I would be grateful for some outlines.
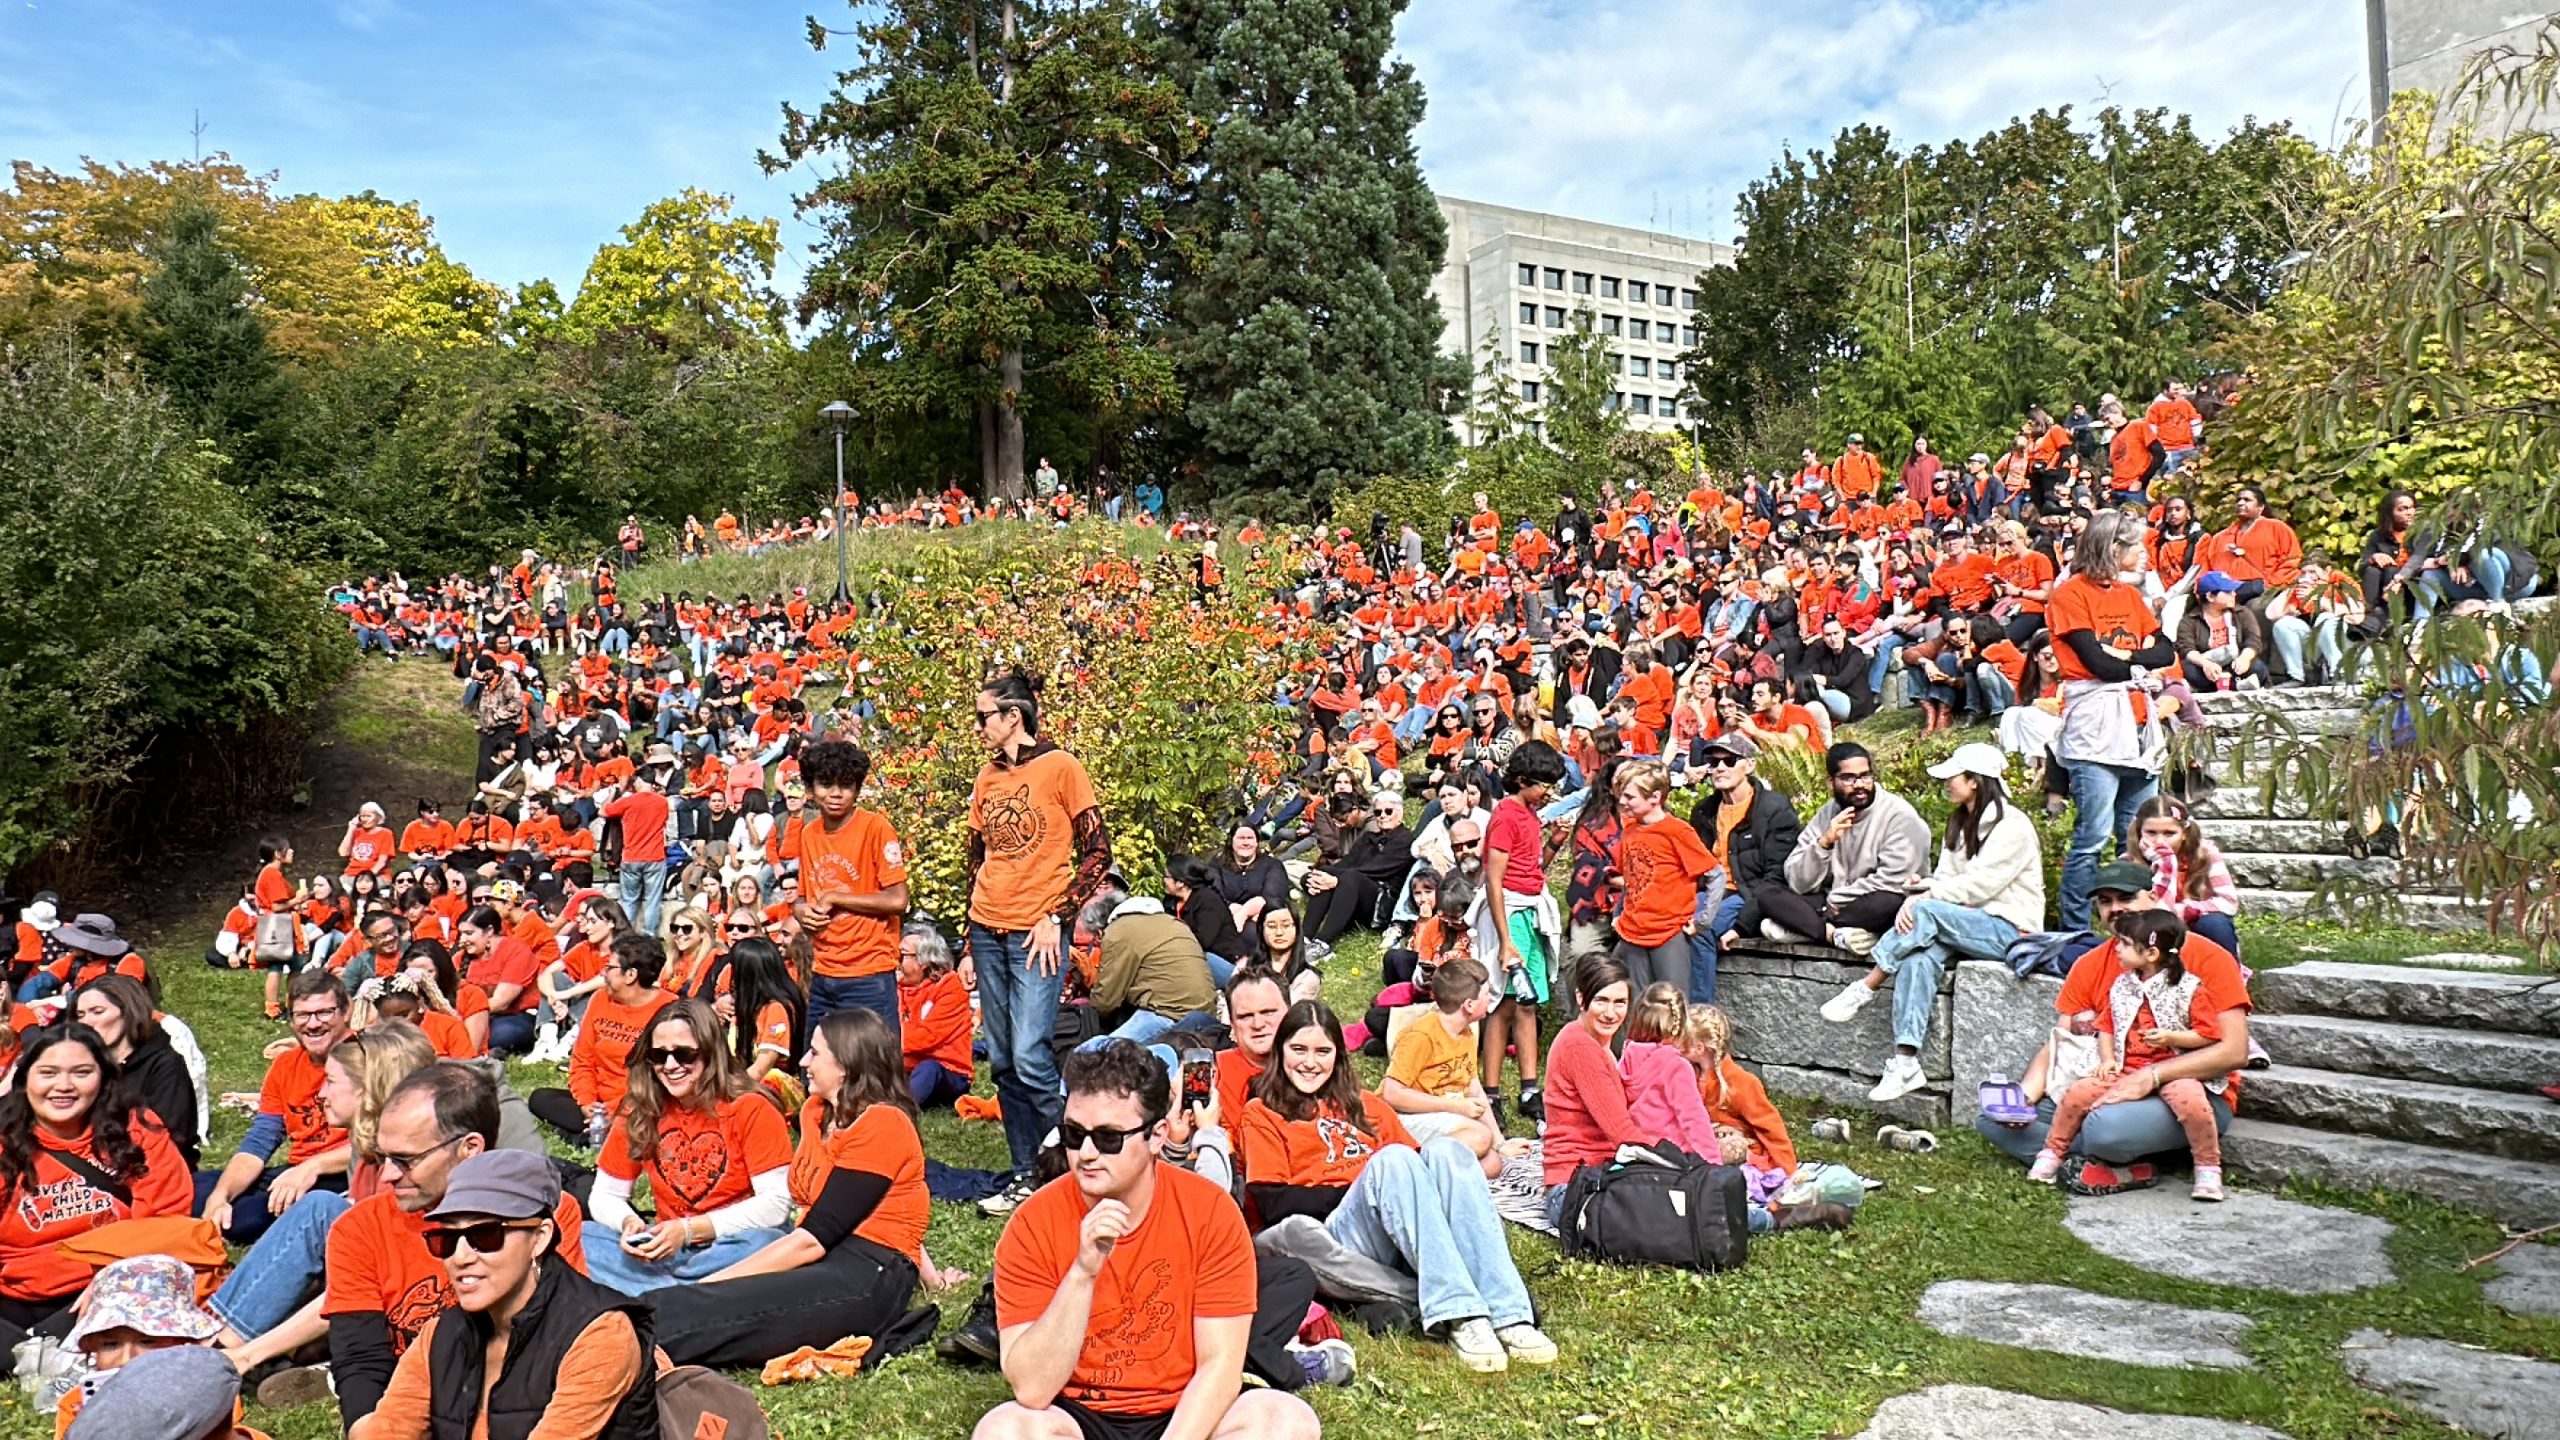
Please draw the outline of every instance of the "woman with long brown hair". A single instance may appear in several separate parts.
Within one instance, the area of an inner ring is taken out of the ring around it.
[[[779,1110],[752,1091],[728,1048],[726,1026],[709,1004],[695,998],[670,1001],[653,1013],[631,1058],[628,1090],[600,1151],[585,1240],[590,1278],[634,1296],[678,1282],[707,1277],[781,1237],[789,1211],[790,1140]],[[633,1181],[646,1173],[658,1211],[653,1225],[628,1203]]]
[[[702,1283],[665,1289],[652,1296],[657,1312],[656,1341],[678,1363],[730,1368],[758,1364],[803,1345],[823,1346],[849,1334],[879,1337],[903,1314],[926,1266],[923,1244],[929,1213],[922,1144],[903,1074],[899,1036],[867,1008],[833,1010],[816,1025],[802,1062],[811,1080],[811,1094],[800,1113],[800,1143],[790,1169],[790,1194],[801,1215],[796,1227]]]

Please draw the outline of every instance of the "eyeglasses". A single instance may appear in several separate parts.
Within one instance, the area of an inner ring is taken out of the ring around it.
[[[1103,1127],[1088,1128],[1062,1120],[1058,1126],[1062,1149],[1070,1155],[1084,1148],[1089,1140],[1097,1155],[1118,1156],[1131,1138],[1143,1136],[1149,1128],[1145,1126],[1123,1129]]]
[[[317,1010],[294,1010],[291,1015],[292,1022],[298,1024],[323,1024],[335,1021],[342,1012],[339,1006],[333,1005],[325,1009]]]
[[[654,1068],[665,1068],[671,1065],[681,1068],[690,1068],[701,1060],[703,1052],[698,1046],[682,1046],[663,1048],[652,1046],[646,1052],[649,1065]]]
[[[682,935],[687,934],[702,934],[702,927],[690,924],[679,924],[670,926],[670,933]]]
[[[1832,776],[1834,783],[1853,785],[1873,785],[1875,776],[1870,772],[1843,772]]]
[[[458,1143],[465,1136],[456,1134],[423,1151],[404,1155],[385,1151],[380,1158],[382,1166],[387,1170],[395,1166],[402,1171],[412,1173],[429,1157]]]
[[[532,1229],[544,1222],[537,1220],[514,1221],[489,1220],[462,1227],[437,1227],[426,1230],[422,1238],[431,1255],[438,1260],[450,1259],[461,1245],[466,1244],[475,1252],[484,1255],[494,1254],[504,1243],[507,1233]]]

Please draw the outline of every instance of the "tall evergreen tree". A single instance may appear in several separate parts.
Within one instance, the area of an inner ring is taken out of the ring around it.
[[[1587,306],[1577,309],[1564,336],[1549,342],[1549,373],[1542,409],[1547,438],[1561,456],[1565,481],[1573,493],[1593,497],[1613,472],[1612,445],[1625,429],[1625,415],[1619,401],[1623,358],[1599,331],[1594,313]]]
[[[250,278],[221,235],[221,217],[211,205],[191,197],[177,202],[151,251],[158,268],[141,285],[141,355],[152,378],[169,392],[183,414],[240,460],[256,463],[272,457],[274,427],[286,398],[286,382],[263,319],[252,304]]]
[[[1446,247],[1446,225],[1420,169],[1412,138],[1425,102],[1411,66],[1387,61],[1402,0],[1163,0],[1165,62],[1209,135],[1179,213],[1186,263],[1173,284],[1173,347],[1204,471],[1214,491],[1317,489],[1426,466],[1449,442],[1438,393],[1447,369],[1437,351],[1443,324],[1429,289]]]

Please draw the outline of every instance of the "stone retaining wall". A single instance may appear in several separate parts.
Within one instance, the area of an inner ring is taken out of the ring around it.
[[[1774,1090],[1932,1127],[1971,1124],[1980,1082],[1992,1073],[2018,1076],[2051,1029],[2060,981],[2044,976],[2020,983],[2001,962],[1960,962],[1942,981],[1920,1058],[1931,1085],[1899,1100],[1880,1104],[1867,1098],[1893,1049],[1891,993],[1881,994],[1848,1025],[1832,1025],[1821,1018],[1818,1007],[1870,968],[1865,961],[1828,946],[1756,940],[1739,942],[1718,966],[1718,1003],[1734,1021],[1736,1059]]]

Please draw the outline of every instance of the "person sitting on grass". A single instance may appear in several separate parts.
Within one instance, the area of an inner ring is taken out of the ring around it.
[[[1894,988],[1893,1054],[1870,1098],[1880,1102],[1899,1098],[1928,1084],[1919,1059],[1941,980],[1950,965],[1963,958],[2002,960],[2022,933],[2042,929],[2045,902],[2040,841],[2028,813],[2009,803],[2003,782],[2007,756],[1995,745],[1971,741],[1927,772],[1944,783],[1953,808],[1935,874],[1911,887],[1890,930],[1879,938],[1870,956],[1873,968],[1820,1007],[1824,1021],[1847,1024],[1891,981]]]
[[[993,1262],[1002,1369],[1012,1397],[979,1420],[973,1440],[1100,1440],[1165,1435],[1214,1440],[1317,1440],[1322,1426],[1305,1401],[1273,1389],[1243,1389],[1244,1363],[1257,1301],[1257,1263],[1250,1235],[1230,1195],[1214,1183],[1160,1160],[1173,1093],[1164,1064],[1143,1046],[1121,1043],[1069,1054],[1060,1065],[1067,1097],[1059,1132],[1069,1172],[1039,1188],[1012,1212],[996,1245]],[[1233,982],[1280,989],[1248,966]]]
[[[94,1399],[112,1392],[106,1382],[150,1354],[203,1346],[220,1325],[197,1301],[195,1269],[175,1257],[153,1253],[119,1260],[101,1268],[86,1297],[81,1319],[66,1343],[85,1357],[92,1375],[66,1392],[55,1409],[55,1433],[112,1436],[116,1440],[147,1440],[145,1406],[123,1407],[164,1383],[152,1377],[162,1369],[160,1363],[139,1370],[142,1380],[130,1392],[121,1392],[82,1428],[73,1430]],[[224,1367],[218,1359],[209,1367],[200,1359],[193,1363],[191,1380],[213,1386],[191,1433],[179,1431],[184,1440],[229,1440],[258,1433],[239,1429],[238,1372],[230,1372],[231,1403],[224,1405],[219,1397]],[[166,1406],[174,1398],[165,1394],[154,1398]]]
[[[611,1118],[627,1093],[634,1055],[649,1022],[672,998],[656,987],[666,956],[658,939],[634,932],[615,936],[601,976],[605,986],[590,999],[570,1053],[566,1089],[542,1087],[527,1097],[532,1113],[559,1134],[586,1148],[600,1147]]]
[[[1447,1136],[1465,1144],[1482,1163],[1488,1178],[1501,1174],[1505,1145],[1481,1080],[1473,1035],[1476,1027],[1491,1011],[1494,997],[1485,965],[1463,954],[1436,965],[1430,973],[1429,993],[1433,1008],[1428,1017],[1405,1026],[1393,1049],[1378,1093],[1419,1140]]]
[[[916,1111],[950,1107],[970,1090],[974,1075],[972,1036],[975,1019],[966,982],[957,975],[947,940],[929,924],[910,920],[904,927],[900,944],[899,992],[901,1045],[907,1091]]]
[[[1714,1004],[1690,1004],[1681,1050],[1698,1074],[1701,1096],[1719,1136],[1738,1136],[1744,1145],[1743,1158],[1734,1161],[1725,1146],[1728,1163],[1741,1163],[1786,1176],[1794,1172],[1798,1160],[1783,1116],[1771,1102],[1760,1078],[1741,1068],[1732,1058],[1732,1023],[1728,1015]]]
[[[1477,1158],[1463,1143],[1446,1136],[1417,1143],[1384,1100],[1359,1088],[1336,1018],[1320,1001],[1293,1005],[1280,1024],[1274,1064],[1260,1076],[1238,1126],[1240,1160],[1249,1203],[1265,1227],[1299,1214],[1320,1220],[1334,1241],[1377,1262],[1416,1276],[1425,1330],[1444,1329],[1464,1365],[1480,1373],[1499,1373],[1512,1361],[1534,1365],[1554,1364],[1558,1348],[1534,1324],[1534,1308],[1511,1255]]]
[[[260,1095],[258,1110],[238,1150],[219,1172],[198,1171],[199,1215],[215,1224],[232,1244],[253,1244],[269,1224],[313,1188],[344,1191],[351,1158],[348,1133],[331,1122],[320,1098],[327,1054],[350,1033],[350,1000],[339,976],[321,968],[296,973],[289,988],[294,1045],[272,1059]],[[279,1172],[268,1167],[280,1147],[288,1164]]]
[[[1849,1211],[1835,1203],[1811,1203],[1781,1208],[1776,1197],[1792,1171],[1750,1164],[1748,1138],[1741,1130],[1720,1125],[1705,1104],[1700,1072],[1687,1055],[1691,1007],[1683,994],[1665,982],[1648,987],[1630,1009],[1626,1030],[1628,1040],[1619,1065],[1627,1081],[1629,1113],[1638,1127],[1710,1162],[1743,1167],[1750,1199],[1746,1223],[1751,1234],[1806,1228],[1843,1229],[1848,1225]]]

